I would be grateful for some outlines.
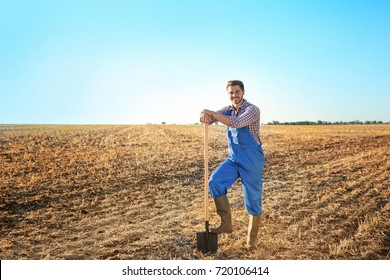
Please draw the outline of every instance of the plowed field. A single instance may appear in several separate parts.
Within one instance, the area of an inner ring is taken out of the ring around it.
[[[263,191],[264,212],[259,233],[259,242],[257,250],[247,251],[245,245],[248,217],[244,208],[240,182],[235,183],[229,194],[232,209],[234,233],[220,235],[218,252],[212,255],[199,253],[196,249],[195,232],[204,231],[203,213],[203,126],[181,126],[159,125],[129,126],[99,125],[84,126],[48,125],[0,125],[0,259],[390,259],[390,125],[290,126],[262,126],[261,133],[266,160]],[[209,166],[211,173],[227,155],[224,126],[210,126]],[[211,202],[210,207],[210,223],[215,224],[220,221]]]

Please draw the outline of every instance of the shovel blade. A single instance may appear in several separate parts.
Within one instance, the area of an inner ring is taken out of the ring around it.
[[[197,249],[202,252],[205,253],[214,253],[217,251],[218,247],[218,234],[205,231],[206,232],[198,232],[196,233],[197,243]]]

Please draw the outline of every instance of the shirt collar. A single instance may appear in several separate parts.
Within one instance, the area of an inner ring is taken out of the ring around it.
[[[248,100],[244,99],[243,102],[240,107],[239,107],[237,112],[239,112],[246,107],[248,102],[246,101]],[[230,105],[231,110],[235,111],[235,107],[234,109],[233,105]]]

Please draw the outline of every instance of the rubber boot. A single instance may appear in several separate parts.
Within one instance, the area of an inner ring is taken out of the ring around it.
[[[250,214],[249,221],[248,229],[247,242],[247,249],[251,250],[256,248],[257,242],[257,236],[260,223],[260,221],[261,215],[255,215],[257,216],[251,215]]]
[[[231,233],[232,231],[232,227],[231,214],[230,205],[228,201],[227,195],[225,195],[218,197],[214,198],[215,205],[216,205],[217,214],[220,216],[221,220],[221,224],[219,227],[215,228],[211,228],[210,231],[212,233],[218,233],[216,234],[225,233]]]

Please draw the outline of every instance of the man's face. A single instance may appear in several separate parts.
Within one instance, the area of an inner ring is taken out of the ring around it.
[[[234,107],[239,107],[243,102],[243,97],[244,93],[241,89],[239,85],[236,85],[232,86],[228,86],[227,91],[229,98],[231,101]]]

